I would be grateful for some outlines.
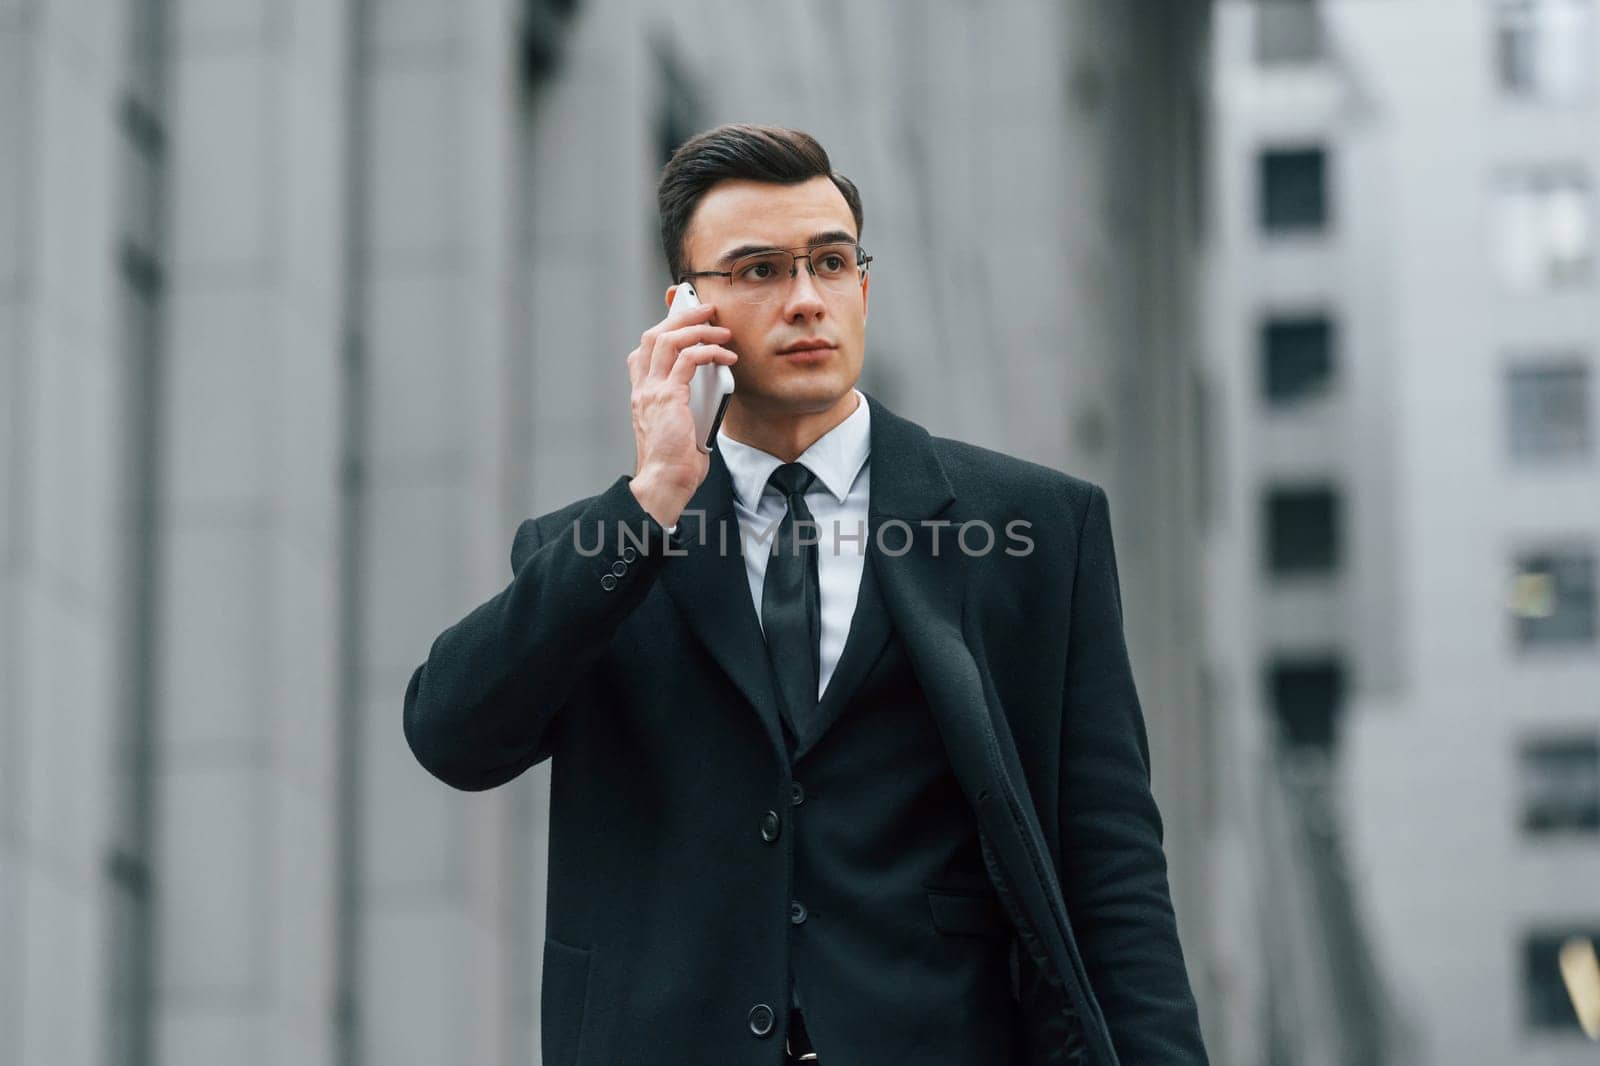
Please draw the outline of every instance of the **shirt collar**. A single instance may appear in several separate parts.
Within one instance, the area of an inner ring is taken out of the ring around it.
[[[797,460],[814,473],[818,481],[843,505],[851,488],[870,451],[870,409],[865,396],[856,388],[857,408],[844,420],[813,443]],[[733,439],[719,429],[718,445],[729,472],[736,500],[750,509],[756,509],[770,477],[784,461],[759,449]]]

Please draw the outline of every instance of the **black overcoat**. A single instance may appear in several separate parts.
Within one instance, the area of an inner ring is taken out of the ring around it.
[[[404,693],[404,734],[421,764],[451,787],[488,790],[553,757],[543,1023],[546,1066],[781,1062],[784,1010],[768,1040],[751,1035],[752,1007],[787,1003],[788,874],[786,850],[769,846],[768,812],[786,810],[791,768],[742,558],[727,469],[718,454],[670,543],[620,478],[603,493],[521,524],[511,549],[512,582],[438,637]],[[905,647],[980,833],[984,863],[1018,941],[1016,987],[1029,1063],[1149,1066],[1206,1062],[1170,899],[1160,817],[1151,793],[1147,737],[1125,643],[1107,497],[1097,484],[965,443],[935,437],[870,398],[872,483],[868,531],[884,604]]]

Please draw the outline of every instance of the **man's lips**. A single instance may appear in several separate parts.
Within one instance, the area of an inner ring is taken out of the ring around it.
[[[835,349],[837,345],[821,340],[808,340],[794,343],[779,349],[779,355],[802,354],[820,351],[826,351]]]

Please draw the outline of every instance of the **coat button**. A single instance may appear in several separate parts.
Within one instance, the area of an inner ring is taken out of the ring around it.
[[[614,590],[617,585],[617,578],[609,573],[602,576],[600,580],[600,584],[604,590],[609,591]]]
[[[781,830],[781,821],[777,812],[768,810],[762,817],[760,830],[762,839],[769,843],[775,842],[779,837]]]
[[[637,551],[630,545],[624,547],[622,553],[622,560],[627,563],[633,563],[637,557]]]
[[[803,903],[797,900],[791,901],[790,917],[791,923],[795,925],[799,925],[805,922],[807,917],[807,910]]]
[[[775,1018],[774,1011],[769,1005],[762,1003],[751,1008],[749,1015],[749,1027],[751,1032],[758,1037],[765,1037],[773,1033]]]
[[[797,806],[803,803],[805,798],[805,791],[802,785],[798,782],[792,782],[790,792],[791,804]]]
[[[618,578],[623,577],[627,570],[627,563],[619,560],[614,562],[611,568],[611,574]]]

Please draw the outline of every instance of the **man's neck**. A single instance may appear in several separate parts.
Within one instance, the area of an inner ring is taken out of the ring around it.
[[[786,413],[774,415],[748,411],[739,405],[736,392],[725,416],[721,430],[734,440],[772,455],[786,462],[793,462],[819,439],[855,412],[862,399],[853,387],[839,402],[826,410],[795,415]]]

